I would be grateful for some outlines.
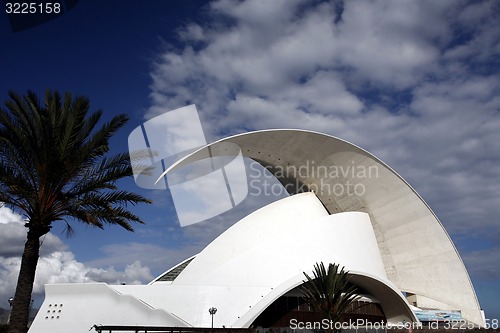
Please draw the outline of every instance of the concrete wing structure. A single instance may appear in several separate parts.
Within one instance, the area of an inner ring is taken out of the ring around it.
[[[400,290],[406,292],[411,303],[418,307],[454,310],[461,309],[463,318],[480,325],[484,325],[484,319],[473,287],[462,260],[451,239],[435,214],[414,189],[390,167],[368,152],[344,140],[320,133],[301,130],[263,130],[234,136],[220,140],[179,161],[171,170],[208,156],[236,155],[235,147],[239,147],[244,155],[258,162],[275,175],[291,194],[313,190],[330,214],[342,212],[366,212],[370,217],[387,276]]]
[[[67,284],[46,286],[46,298],[29,332],[87,332],[93,324],[117,325],[209,327],[212,319],[207,309],[215,306],[218,310],[214,318],[215,327],[248,327],[259,322],[263,313],[281,298],[294,293],[304,280],[303,272],[310,273],[315,262],[338,263],[350,271],[351,281],[362,288],[367,297],[378,302],[387,321],[393,323],[416,321],[411,305],[442,310],[460,310],[463,318],[478,325],[485,325],[473,287],[461,259],[448,235],[435,215],[415,191],[389,167],[369,153],[343,140],[319,133],[295,130],[271,130],[247,133],[227,138],[209,145],[181,160],[166,172],[171,172],[204,158],[216,156],[233,156],[240,153],[258,162],[275,175],[292,195],[257,210],[233,225],[198,254],[167,271],[148,285]]]

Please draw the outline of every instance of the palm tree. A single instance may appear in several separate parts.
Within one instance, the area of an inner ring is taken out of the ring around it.
[[[125,114],[119,115],[100,127],[96,127],[103,114],[101,110],[89,114],[89,99],[80,95],[74,98],[67,92],[63,97],[57,92],[47,91],[43,104],[33,92],[29,91],[24,97],[9,91],[10,99],[4,102],[6,109],[0,108],[0,201],[24,215],[26,219],[27,239],[24,249],[11,315],[9,333],[26,333],[33,284],[39,256],[40,238],[50,231],[53,223],[59,221],[65,223],[67,232],[72,230],[70,222],[77,221],[100,228],[107,224],[116,224],[132,232],[131,222],[144,223],[141,219],[127,209],[127,204],[150,203],[149,200],[138,194],[118,189],[116,183],[120,179],[132,175],[129,154],[125,153],[109,156],[109,139],[129,120]]]
[[[330,323],[334,324],[339,321],[351,304],[358,299],[360,290],[353,284],[349,283],[349,278],[348,271],[344,271],[344,266],[339,271],[339,265],[330,263],[327,271],[323,262],[315,264],[312,278],[304,272],[306,279],[299,289],[305,300],[314,311],[320,313],[324,319],[328,319]],[[330,331],[332,326],[330,325],[328,331]]]

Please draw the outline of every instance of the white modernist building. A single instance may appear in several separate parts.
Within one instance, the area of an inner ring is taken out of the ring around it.
[[[215,327],[249,327],[261,322],[260,316],[281,298],[292,294],[304,281],[303,271],[311,274],[315,262],[337,263],[349,270],[352,282],[361,287],[367,300],[377,303],[387,321],[393,323],[417,321],[415,308],[460,311],[462,318],[479,326],[484,326],[484,318],[466,269],[451,239],[433,212],[408,183],[389,167],[369,153],[343,140],[320,133],[297,130],[268,130],[247,133],[222,139],[187,156],[174,165],[172,169],[180,168],[207,156],[232,156],[236,154],[232,147],[272,172],[292,195],[257,210],[233,225],[198,254],[174,267],[147,285],[67,284],[47,285],[45,300],[29,332],[87,332],[94,324],[185,327],[210,327],[212,318],[208,308],[217,307],[217,313],[213,318]]]

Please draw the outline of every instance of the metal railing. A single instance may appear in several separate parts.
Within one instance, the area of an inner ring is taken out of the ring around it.
[[[157,333],[227,333],[246,333],[255,332],[255,329],[241,328],[209,328],[201,327],[203,328],[195,327],[173,327],[151,326],[137,326],[135,325],[131,326],[109,325],[93,325],[89,331],[93,329],[99,333],[125,332],[146,333],[152,332]]]

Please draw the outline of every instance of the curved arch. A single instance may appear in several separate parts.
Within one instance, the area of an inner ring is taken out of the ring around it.
[[[410,322],[419,322],[406,300],[396,287],[391,285],[387,280],[385,282],[378,278],[361,272],[349,272],[351,276],[351,280],[354,284],[358,285],[375,297],[379,301],[382,308],[387,319],[388,323],[395,324],[405,321]],[[298,274],[275,288],[259,302],[253,306],[250,310],[235,323],[234,327],[249,327],[264,310],[280,297],[284,295],[291,290],[303,284],[304,280],[304,274]],[[312,275],[312,270],[305,272]]]

